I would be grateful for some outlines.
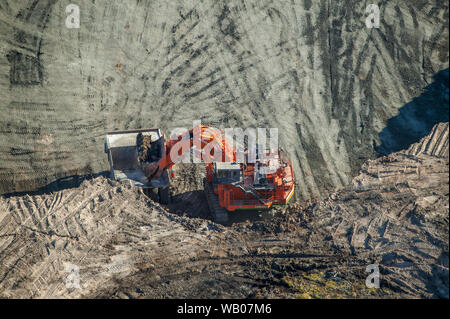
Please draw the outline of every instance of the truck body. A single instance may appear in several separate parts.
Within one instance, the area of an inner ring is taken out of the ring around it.
[[[138,155],[136,147],[136,138],[139,133],[152,136],[152,140],[161,145],[161,151],[160,158],[163,157],[165,150],[165,138],[159,129],[141,129],[139,130],[114,131],[106,133],[105,146],[105,153],[107,153],[110,169],[111,178],[121,181],[125,180],[129,180],[135,185],[144,189],[153,188],[162,188],[169,187],[170,183],[167,171],[163,172],[160,177],[148,180],[138,162]]]

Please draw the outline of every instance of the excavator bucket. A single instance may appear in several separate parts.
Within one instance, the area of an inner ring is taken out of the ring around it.
[[[153,179],[149,181],[138,163],[138,156],[136,144],[136,138],[139,133],[151,136],[154,143],[160,143],[161,154],[160,155],[162,158],[164,150],[164,137],[159,129],[139,129],[141,130],[117,131],[109,132],[106,134],[105,145],[105,153],[107,153],[110,166],[111,177],[116,180],[129,180],[135,185],[144,188],[160,188],[169,186],[169,180],[167,172],[165,172],[158,178]]]

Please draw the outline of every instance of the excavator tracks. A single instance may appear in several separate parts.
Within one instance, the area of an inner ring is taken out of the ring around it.
[[[217,196],[214,192],[212,184],[205,179],[207,178],[204,178],[204,190],[207,200],[208,206],[214,220],[215,221],[223,224],[228,222],[229,218],[227,210],[220,206],[218,197]]]

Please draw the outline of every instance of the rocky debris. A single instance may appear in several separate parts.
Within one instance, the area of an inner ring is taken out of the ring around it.
[[[449,225],[448,158],[439,158],[423,154],[412,156],[402,153],[397,153],[389,156],[389,161],[378,159],[363,166],[362,173],[354,179],[351,185],[338,193],[338,199],[325,201],[314,207],[311,212],[314,228],[311,234],[313,243],[320,239],[326,239],[336,250],[360,257],[370,255],[374,263],[379,264],[384,282],[388,282],[396,290],[413,295],[419,292],[418,296],[448,298],[448,233]]]
[[[444,123],[440,123],[434,127],[430,134],[422,139],[419,143],[415,143],[408,149],[407,153],[412,155],[427,154],[442,157],[449,157],[449,123],[448,122]]]
[[[362,168],[360,175],[354,178],[351,185],[310,209],[314,227],[311,233],[313,243],[324,238],[336,249],[340,252],[344,251],[360,257],[370,255],[374,262],[380,265],[383,280],[395,290],[416,296],[449,298],[449,253],[449,188],[449,169],[448,139],[449,127],[448,122],[434,126],[431,134],[418,143],[411,146],[408,151],[395,153],[390,156],[368,161]]]
[[[173,167],[173,177],[171,177],[171,184],[170,188],[171,196],[171,203],[166,207],[171,212],[181,216],[199,218],[212,220],[213,219],[209,211],[206,197],[204,191],[203,180],[205,176],[204,164],[180,163]]]
[[[151,136],[146,136],[142,135],[142,133],[139,133],[136,138],[136,144],[138,155],[138,160],[140,163],[149,162],[153,162],[153,161],[150,157],[150,153],[152,145],[152,141]]]

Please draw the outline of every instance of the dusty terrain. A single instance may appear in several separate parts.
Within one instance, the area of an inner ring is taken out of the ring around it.
[[[298,184],[296,199],[316,199],[349,183],[367,159],[376,157],[378,151],[387,153],[405,148],[427,134],[435,123],[448,119],[448,105],[435,91],[448,82],[448,2],[443,0],[415,1],[405,0],[379,1],[381,16],[380,29],[366,29],[366,8],[370,1],[286,0],[179,1],[153,0],[130,1],[120,0],[72,1],[66,0],[1,0],[0,9],[0,194],[36,190],[67,176],[99,173],[109,168],[103,152],[104,133],[109,130],[160,127],[167,135],[175,127],[191,127],[195,119],[221,127],[274,127],[279,129],[280,142],[293,162]],[[80,29],[66,28],[66,6],[72,2],[80,6]]]
[[[178,169],[177,174],[184,177],[185,183],[171,189],[175,196],[186,200],[184,206],[176,201],[172,207],[163,207],[150,200],[136,187],[100,177],[85,181],[78,187],[45,195],[0,197],[0,297],[35,298],[65,297],[138,298],[213,298],[236,297],[265,298],[400,298],[404,297],[449,298],[449,190],[449,165],[448,122],[434,128],[430,135],[408,149],[366,162],[359,173],[348,186],[330,194],[326,199],[303,206],[297,203],[274,212],[271,219],[240,221],[227,226],[218,225],[204,218],[188,217],[196,211],[200,217],[205,213],[189,206],[189,195],[198,204],[201,194],[197,191],[200,172],[190,167]],[[366,268],[367,264],[378,264],[381,272],[381,289],[365,289]],[[80,288],[66,287],[67,264],[79,266]]]
[[[440,0],[418,1],[379,1],[381,16],[379,30],[365,27],[367,1],[293,0],[268,1],[254,0],[208,1],[40,0],[0,0],[0,195],[0,242],[0,297],[16,298],[89,297],[112,298],[218,297],[283,298],[449,298],[449,290],[448,95],[448,2]],[[106,130],[160,127],[167,135],[176,127],[190,128],[194,119],[219,127],[278,127],[281,144],[293,162],[297,185],[293,204],[266,212],[233,214],[229,226],[212,223],[202,189],[203,169],[198,165],[177,165],[171,188],[173,202],[167,206],[158,205],[134,186],[106,178],[109,167],[102,147]],[[367,289],[364,285],[368,264],[379,264],[381,272],[381,289]],[[77,2],[80,8],[80,29],[66,28],[66,5]],[[66,271],[71,265],[79,268],[80,288],[67,286],[66,279],[75,273]]]

